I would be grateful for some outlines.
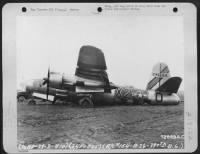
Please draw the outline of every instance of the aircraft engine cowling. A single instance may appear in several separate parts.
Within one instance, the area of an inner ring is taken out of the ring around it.
[[[57,88],[57,89],[61,88],[61,87],[63,83],[63,75],[59,73],[54,73],[52,74],[51,72],[49,80],[49,86],[53,88]]]
[[[147,102],[150,104],[154,105],[158,104],[163,105],[176,105],[180,103],[180,99],[177,94],[173,93],[166,93],[154,91],[152,90],[153,91],[148,91],[147,96]]]

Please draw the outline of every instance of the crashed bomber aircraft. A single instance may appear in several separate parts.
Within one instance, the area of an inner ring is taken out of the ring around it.
[[[101,104],[142,104],[146,103],[151,104],[170,104],[174,105],[180,102],[177,92],[182,81],[181,77],[171,77],[169,70],[167,65],[163,63],[159,63],[155,65],[152,71],[152,78],[147,85],[146,90],[140,90],[133,87],[121,87],[117,86],[110,82],[106,70],[107,68],[104,55],[102,51],[96,47],[90,46],[84,46],[80,49],[77,66],[74,78],[70,79],[69,77],[63,74],[52,72],[48,68],[48,75],[42,81],[37,80],[30,86],[26,86],[26,91],[33,97],[29,101],[29,103],[35,103],[34,97],[40,97],[40,94],[45,94],[48,101],[49,95],[54,96],[52,100],[54,104],[57,100],[66,100],[66,103],[70,101],[81,106],[91,106]],[[111,90],[114,90],[114,93],[111,93]]]

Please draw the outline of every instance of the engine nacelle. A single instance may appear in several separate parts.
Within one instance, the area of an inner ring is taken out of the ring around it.
[[[61,87],[63,83],[63,75],[59,73],[51,73],[50,75],[49,82],[49,86],[52,88],[57,88],[57,89],[61,88]]]
[[[76,83],[76,82],[73,77],[69,76],[64,75],[66,74],[55,73],[51,73],[50,75],[49,82],[49,86],[52,88],[60,89],[64,88],[69,90],[74,91],[73,88],[73,84]]]
[[[180,103],[180,99],[177,94],[173,93],[169,93],[159,92],[153,90],[149,90],[147,94],[147,101],[149,104],[153,104],[157,105],[155,104],[166,105],[176,105]]]

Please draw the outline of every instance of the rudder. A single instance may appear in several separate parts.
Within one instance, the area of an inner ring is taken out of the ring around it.
[[[170,71],[168,67],[169,66],[164,63],[160,62],[161,63],[157,63],[156,66],[155,64],[152,70],[152,72],[150,80],[147,85],[146,90],[155,89],[159,88],[159,87],[169,79],[171,75],[170,76]]]

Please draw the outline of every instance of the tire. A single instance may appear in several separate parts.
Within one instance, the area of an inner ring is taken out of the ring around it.
[[[54,105],[56,103],[57,99],[58,98],[54,98],[53,102],[51,103]]]
[[[22,103],[26,100],[25,96],[19,96],[18,98],[18,102],[21,103]]]
[[[144,103],[144,102],[143,98],[139,98],[138,103],[139,105],[143,105]]]
[[[28,101],[28,105],[35,105],[36,103],[37,102],[33,99],[32,99]]]
[[[78,103],[81,107],[93,107],[94,105],[92,100],[90,100],[92,99],[88,97],[84,97],[80,99]]]

